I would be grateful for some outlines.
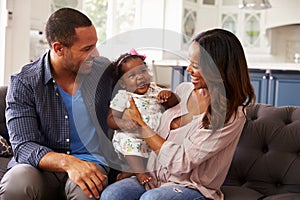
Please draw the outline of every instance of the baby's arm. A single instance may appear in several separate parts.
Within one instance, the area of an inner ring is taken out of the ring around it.
[[[124,119],[123,114],[123,113],[110,108],[107,118],[107,123],[110,128],[114,130],[118,130],[119,129],[129,131],[136,131],[139,126],[134,121],[130,119],[125,117]]]
[[[176,94],[169,90],[164,90],[160,91],[157,97],[159,102],[162,104],[165,109],[167,109],[176,105],[179,103],[179,98]]]

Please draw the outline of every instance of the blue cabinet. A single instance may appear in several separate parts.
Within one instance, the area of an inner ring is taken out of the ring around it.
[[[256,102],[261,103],[270,104],[275,106],[294,105],[300,106],[300,71],[292,71],[274,70],[268,71],[258,70],[254,70],[250,70],[250,76],[257,98]]]
[[[172,66],[172,80],[171,87],[172,91],[174,91],[178,85],[182,82],[190,82],[190,78],[189,73],[186,72],[186,70],[187,66]]]
[[[256,102],[259,103],[267,103],[268,101],[268,80],[268,76],[264,71],[258,70],[251,70],[250,72],[250,76],[252,84],[253,85],[256,96]]]

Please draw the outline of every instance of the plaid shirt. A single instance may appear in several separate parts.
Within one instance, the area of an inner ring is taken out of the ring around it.
[[[14,151],[14,158],[12,163],[10,163],[9,167],[15,164],[14,160],[20,163],[26,163],[33,166],[37,166],[41,158],[47,153],[51,151],[70,154],[70,132],[68,114],[51,74],[50,67],[50,53],[47,52],[37,60],[23,67],[20,73],[11,76],[11,80],[8,91],[6,100],[7,104],[6,111],[6,120],[11,143]],[[92,71],[88,76],[84,77],[82,85],[82,96],[89,112],[98,134],[99,141],[102,146],[100,154],[105,154],[104,157],[111,156],[112,151],[112,147],[106,136],[107,129],[106,118],[109,106],[109,101],[111,97],[113,82],[108,69],[110,63],[108,59],[101,57],[95,59]]]

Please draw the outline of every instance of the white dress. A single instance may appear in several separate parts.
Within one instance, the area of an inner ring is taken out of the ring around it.
[[[125,90],[119,90],[115,96],[110,103],[110,108],[117,111],[122,112],[129,107],[129,98],[133,97],[136,105],[141,114],[142,118],[149,127],[156,131],[160,123],[160,118],[162,114],[162,106],[157,100],[157,95],[162,89],[155,84],[151,82],[149,89],[145,94],[141,95],[129,92]],[[114,147],[117,152],[123,155],[133,155],[148,158],[151,150],[143,138],[140,137],[140,133],[136,133],[128,132],[121,130],[115,130],[114,135],[112,141]]]

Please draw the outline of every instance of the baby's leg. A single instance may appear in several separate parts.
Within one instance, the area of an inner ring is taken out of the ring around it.
[[[143,158],[138,156],[126,156],[127,161],[128,161],[131,168],[133,172],[136,176],[139,181],[142,185],[148,182],[152,179],[145,171],[144,162],[143,163]]]

